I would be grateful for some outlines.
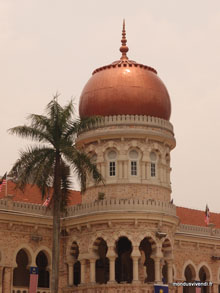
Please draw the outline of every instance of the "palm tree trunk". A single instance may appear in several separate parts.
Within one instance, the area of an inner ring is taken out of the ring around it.
[[[58,293],[59,275],[59,266],[60,244],[60,216],[61,196],[60,197],[61,190],[61,186],[60,165],[60,155],[58,151],[56,154],[56,158],[54,174],[54,181],[53,208],[53,237],[52,258],[52,272],[51,293]]]

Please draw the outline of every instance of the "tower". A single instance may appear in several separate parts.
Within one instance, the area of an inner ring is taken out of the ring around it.
[[[169,95],[165,86],[158,76],[156,70],[150,67],[128,59],[127,54],[128,50],[125,29],[125,24],[123,24],[121,53],[122,53],[120,60],[116,61],[109,65],[96,69],[84,88],[81,95],[79,110],[81,117],[97,115],[104,117],[104,121],[100,123],[95,131],[89,131],[80,135],[77,142],[79,147],[83,147],[97,165],[105,181],[105,186],[94,186],[94,180],[90,178],[87,192],[83,199],[84,202],[90,202],[96,200],[99,193],[104,193],[105,198],[156,199],[170,202],[171,187],[170,182],[170,152],[175,146],[175,141],[172,124],[169,121],[171,110],[171,105]]]
[[[97,286],[104,285],[108,293],[120,286],[127,290],[142,292],[142,287],[152,287],[152,283],[171,282],[173,275],[172,263],[173,259],[172,249],[174,232],[178,223],[175,206],[170,203],[171,186],[170,181],[170,152],[175,146],[175,140],[172,125],[169,121],[171,110],[171,104],[167,89],[153,68],[130,60],[127,56],[128,51],[125,28],[125,23],[123,22],[122,38],[120,50],[122,56],[119,60],[95,70],[83,90],[80,99],[79,112],[81,117],[88,117],[96,115],[103,116],[102,120],[97,123],[95,128],[81,133],[77,139],[78,148],[82,149],[89,155],[100,171],[104,179],[104,184],[95,185],[93,177],[88,178],[87,189],[82,198],[82,204],[79,208],[74,207],[68,216],[73,215],[78,226],[72,239],[72,254],[76,265],[71,266],[71,271],[69,275],[75,276],[78,280],[75,285]],[[80,271],[81,277],[72,274],[72,270]]]

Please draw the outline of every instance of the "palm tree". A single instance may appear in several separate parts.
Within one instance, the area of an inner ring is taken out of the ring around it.
[[[58,293],[59,267],[60,223],[60,218],[61,208],[66,202],[70,185],[70,170],[75,171],[79,179],[81,186],[81,192],[86,191],[86,180],[87,174],[92,174],[96,184],[103,180],[95,165],[90,160],[89,156],[76,148],[75,140],[79,132],[90,129],[93,124],[97,121],[98,117],[72,120],[74,109],[72,100],[63,108],[57,101],[56,95],[46,108],[46,115],[40,115],[32,114],[27,117],[31,124],[16,127],[9,129],[9,132],[24,138],[29,138],[39,143],[38,145],[28,147],[26,151],[22,151],[19,158],[14,165],[10,173],[15,180],[18,188],[24,189],[27,183],[36,184],[40,189],[42,193],[42,197],[46,196],[49,188],[53,188],[52,202],[53,212],[53,236],[52,259],[52,293]]]

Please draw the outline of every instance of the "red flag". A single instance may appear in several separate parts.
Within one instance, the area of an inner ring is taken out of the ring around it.
[[[207,204],[206,203],[205,217],[205,221],[206,225],[209,225],[210,214],[209,209]]]
[[[29,289],[29,293],[35,293],[37,292],[38,278],[38,267],[31,267],[30,270],[30,280]]]
[[[7,179],[7,171],[2,178],[0,180],[0,191],[1,193],[2,186],[6,185]]]
[[[50,197],[48,196],[44,202],[43,205],[44,206],[48,207],[50,202]]]

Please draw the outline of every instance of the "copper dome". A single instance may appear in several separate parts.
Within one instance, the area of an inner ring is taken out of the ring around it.
[[[126,54],[129,48],[126,45],[125,30],[123,24],[122,43],[120,50],[122,54],[121,60],[115,62],[107,66],[96,69],[84,88],[81,95],[79,109],[80,117],[87,117],[97,115],[103,116],[118,115],[124,115],[128,114],[133,115],[147,115],[169,120],[171,112],[171,105],[169,95],[167,90],[161,79],[157,76],[157,72],[152,68],[135,62],[128,59]]]

